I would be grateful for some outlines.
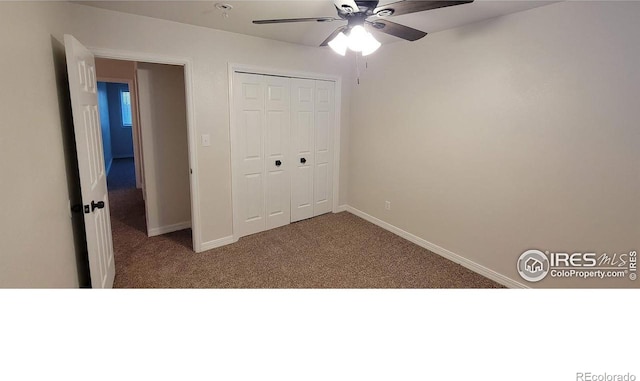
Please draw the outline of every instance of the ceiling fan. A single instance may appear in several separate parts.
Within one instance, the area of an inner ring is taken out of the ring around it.
[[[379,0],[333,0],[336,8],[338,17],[322,17],[258,20],[254,20],[253,24],[271,24],[301,22],[329,22],[346,20],[347,24],[338,28],[322,42],[321,46],[329,46],[338,54],[345,55],[347,48],[365,55],[373,53],[381,44],[365,29],[365,25],[381,32],[409,41],[413,41],[423,38],[428,33],[390,21],[386,17],[402,15],[434,9],[470,3],[475,0],[443,1],[407,0],[378,6]]]

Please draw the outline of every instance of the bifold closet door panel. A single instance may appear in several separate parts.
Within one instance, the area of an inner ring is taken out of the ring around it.
[[[332,211],[333,203],[333,191],[332,184],[333,176],[332,172],[333,164],[333,152],[332,147],[334,126],[335,122],[335,83],[326,81],[316,81],[315,117],[314,156],[314,207],[314,217]]]
[[[234,235],[240,237],[285,225],[291,223],[332,211],[333,150],[332,145],[335,120],[335,86],[334,82],[240,73],[234,73],[233,84],[234,119],[232,127],[233,151],[233,161]]]
[[[265,178],[264,174],[265,166],[264,144],[265,136],[265,80],[263,76],[239,73],[235,73],[233,93],[234,98],[235,126],[234,130],[235,150],[233,154],[234,169],[236,173],[233,186],[236,199],[236,224],[238,236],[244,236],[265,230]]]
[[[265,170],[266,186],[265,190],[266,208],[266,229],[276,228],[290,223],[291,193],[290,168],[294,168],[290,152],[290,90],[291,82],[290,78],[265,76],[266,85],[265,100]]]
[[[314,185],[314,132],[315,117],[314,113],[315,105],[315,80],[291,79],[291,132],[292,158],[294,162],[291,168],[291,222],[313,217],[314,213]]]

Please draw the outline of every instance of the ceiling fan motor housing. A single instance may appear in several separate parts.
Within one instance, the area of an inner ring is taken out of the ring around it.
[[[376,1],[364,0],[362,1],[357,1],[355,2],[359,9],[352,9],[349,5],[343,6],[344,14],[340,8],[339,11],[339,15],[343,18],[348,17],[352,15],[358,15],[363,14],[367,16],[372,16],[375,8],[376,8],[379,1],[375,0]]]
[[[349,29],[357,25],[364,25],[365,21],[365,20],[368,16],[364,14],[361,13],[353,14],[353,15],[347,19],[348,23],[347,25]]]

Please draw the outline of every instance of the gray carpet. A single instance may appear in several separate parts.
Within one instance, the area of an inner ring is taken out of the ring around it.
[[[349,213],[329,214],[242,238],[236,243],[201,253],[191,252],[191,230],[185,230],[151,238],[146,237],[144,204],[139,190],[126,189],[110,192],[110,197],[116,266],[115,287],[124,288],[428,288],[498,288],[500,285]]]

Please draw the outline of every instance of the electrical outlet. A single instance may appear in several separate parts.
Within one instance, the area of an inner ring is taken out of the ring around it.
[[[385,201],[385,209],[387,210],[391,210],[391,202],[389,201]]]

